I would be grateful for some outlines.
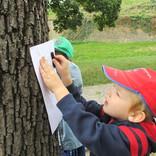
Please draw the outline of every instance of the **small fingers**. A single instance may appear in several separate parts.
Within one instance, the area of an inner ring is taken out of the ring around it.
[[[40,64],[43,71],[46,73],[51,72],[49,71],[53,70],[52,66],[50,65],[44,57],[43,56],[40,60]]]
[[[40,68],[40,72],[42,76],[43,78],[46,74],[40,65],[39,70]]]
[[[61,63],[65,61],[67,61],[67,60],[64,56],[60,55],[55,55],[55,59],[59,62]]]
[[[60,62],[57,61],[59,60],[53,59],[53,63],[54,63],[56,67],[60,66]]]
[[[49,64],[45,58],[46,57],[42,57],[40,60],[41,67],[42,66],[48,66]]]

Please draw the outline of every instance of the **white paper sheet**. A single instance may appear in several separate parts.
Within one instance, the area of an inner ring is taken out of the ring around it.
[[[52,133],[55,131],[58,125],[62,118],[62,114],[58,108],[57,108],[56,104],[57,102],[54,94],[49,91],[46,87],[42,79],[39,69],[40,64],[39,60],[43,55],[52,66],[51,56],[50,53],[53,52],[54,52],[54,41],[52,40],[49,41],[42,44],[37,45],[30,48],[30,52],[33,63],[37,78],[39,82],[43,96],[46,108],[48,115],[48,117]]]

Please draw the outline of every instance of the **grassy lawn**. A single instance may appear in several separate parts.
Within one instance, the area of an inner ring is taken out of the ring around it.
[[[126,70],[130,69],[143,67],[150,68],[154,70],[156,70],[156,42],[146,42],[124,43],[113,43],[93,42],[73,42],[75,53],[73,61],[75,63],[80,67],[82,73],[84,84],[85,86],[90,85],[94,85],[106,83],[111,82],[107,79],[106,79],[101,69],[102,65],[106,65],[120,69]]]

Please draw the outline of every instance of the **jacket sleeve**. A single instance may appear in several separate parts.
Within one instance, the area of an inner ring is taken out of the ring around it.
[[[96,111],[92,110],[93,109],[99,110],[94,106],[100,106],[95,102],[89,102],[89,103],[81,97],[77,98],[76,97],[74,98],[72,94],[69,94],[63,98],[59,101],[57,105],[58,107],[61,111],[63,115],[63,118],[68,124],[72,130],[74,134],[82,144],[90,150],[94,155],[99,156],[107,155],[112,156],[119,156],[123,155],[130,156],[128,144],[127,145],[128,140],[122,131],[115,125],[102,123],[96,115]],[[92,108],[90,107],[93,106]]]
[[[101,117],[101,112],[103,105],[99,104],[95,101],[94,100],[86,101],[86,100],[79,92],[77,87],[73,84],[68,87],[66,88],[68,89],[70,93],[72,93],[73,96],[77,102],[81,102],[83,105],[86,111],[90,112],[97,116],[97,117]]]

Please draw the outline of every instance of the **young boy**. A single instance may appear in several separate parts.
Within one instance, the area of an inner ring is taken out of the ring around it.
[[[78,91],[81,95],[82,93],[82,87],[83,85],[81,72],[78,66],[73,63],[72,60],[72,59],[74,55],[74,50],[72,45],[70,42],[70,41],[63,37],[58,37],[60,38],[55,39],[54,45],[55,51],[55,55],[62,55],[68,60],[69,66],[69,71],[74,85],[78,88]],[[61,121],[58,128],[59,132],[59,141],[62,149],[61,150],[61,155],[59,156],[85,156],[85,148],[77,139],[74,135],[67,123],[63,120],[61,120]]]
[[[83,84],[81,72],[78,66],[72,62],[72,60],[74,56],[74,50],[72,45],[71,42],[64,37],[60,37],[57,39],[55,39],[54,45],[55,51],[55,55],[62,55],[68,60],[69,66],[69,71],[73,82],[75,86],[77,86],[79,93],[82,94],[82,90]]]
[[[41,74],[46,85],[48,89],[54,93],[58,101],[57,105],[63,114],[63,117],[66,121],[80,142],[89,149],[94,156],[143,156],[148,155],[152,152],[156,152],[156,124],[153,117],[156,117],[156,72],[149,69],[143,68],[126,71],[115,69],[107,66],[103,66],[104,73],[109,79],[115,83],[114,88],[108,91],[104,105],[100,105],[93,101],[86,101],[78,92],[76,87],[72,84],[72,80],[69,73],[68,64],[65,59],[61,56],[56,56],[53,61],[61,77],[61,81],[60,79],[53,69],[47,62],[43,57],[40,62],[41,64],[40,68]],[[101,122],[102,119],[105,122]]]

